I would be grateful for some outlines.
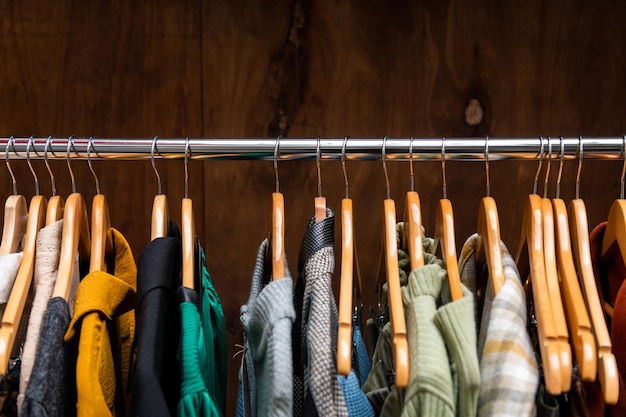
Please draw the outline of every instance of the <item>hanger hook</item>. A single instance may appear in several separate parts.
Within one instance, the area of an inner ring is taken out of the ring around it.
[[[87,151],[87,155],[88,165],[91,172],[95,180],[96,190],[96,194],[101,194],[100,191],[100,186],[98,177],[93,168],[91,160],[91,150],[93,146],[93,137],[90,137],[88,142]]]
[[[17,196],[17,185],[16,180],[9,161],[9,146],[13,146],[13,150],[15,148],[14,144],[15,140],[14,136],[11,136],[7,142],[6,148],[5,151],[5,159],[6,165],[12,179],[13,194]]]
[[[186,137],[185,149],[184,164],[185,179],[184,180],[184,196],[185,198],[189,198],[189,182],[188,163],[189,159],[192,155],[191,150],[189,139],[189,137]]]
[[[544,140],[543,136],[539,136],[540,140],[540,146],[539,163],[534,180],[533,185],[533,194],[537,194],[538,182],[539,177],[541,170],[543,162],[544,152]]]
[[[346,167],[346,149],[348,138],[348,136],[345,136],[342,147],[341,160],[345,183],[345,199],[349,198],[349,187],[347,174]]]
[[[32,174],[34,179],[35,185],[35,195],[40,195],[40,186],[38,178],[30,160],[30,149],[31,145],[34,145],[34,140],[35,140],[34,136],[31,136],[28,141],[27,143],[26,150],[26,155],[27,163]]]
[[[622,175],[619,182],[620,188],[619,196],[620,200],[624,200],[624,176],[626,176],[626,135],[622,135],[622,153],[624,156],[624,164],[622,167]]]
[[[75,137],[71,136],[68,139],[67,146],[66,157],[68,169],[70,174],[72,190],[72,193],[76,193],[76,186],[74,174],[71,165],[70,149],[75,147],[74,146],[74,138]]]
[[[442,175],[442,193],[443,199],[447,199],[447,183],[446,179],[445,156],[445,148],[446,140],[445,136],[443,137],[442,138],[441,163]]]
[[[44,147],[44,160],[45,164],[50,176],[52,191],[52,196],[56,196],[57,195],[56,184],[55,176],[54,175],[49,164],[48,157],[48,149],[51,147],[53,138],[52,136],[49,136]]]
[[[544,181],[544,186],[543,197],[547,199],[548,184],[550,173],[551,168],[552,150],[552,141],[550,137],[548,135],[547,139],[548,143],[548,155],[547,162],[546,173]]]
[[[280,140],[281,136],[279,135],[276,139],[274,153],[273,163],[275,174],[275,192],[278,193],[280,192],[280,187],[278,169],[277,161],[279,157],[279,148]]]
[[[157,179],[158,192],[157,196],[162,194],[162,184],[160,175],[156,167],[155,160],[155,150],[157,150],[157,141],[159,137],[158,138],[158,135],[154,137],[151,148],[151,164]]]
[[[490,136],[486,135],[485,140],[485,161],[486,183],[486,197],[490,197],[490,181],[489,162],[489,147],[488,143],[489,141],[489,137]]]
[[[582,167],[583,157],[583,140],[582,136],[579,136],[578,158],[578,164],[576,180],[575,194],[575,198],[579,200],[580,188],[580,176]]]
[[[565,150],[564,145],[564,141],[563,136],[560,136],[560,158],[559,169],[557,177],[556,190],[556,198],[559,199],[560,197],[560,192],[561,182],[562,172],[564,164],[564,152]]]
[[[413,145],[414,137],[410,137],[409,154],[410,174],[410,191],[415,191],[414,169],[413,164]]]
[[[387,168],[386,163],[386,150],[387,136],[385,136],[383,140],[382,153],[382,161],[385,178],[386,188],[386,198],[390,200],[390,187]]]
[[[321,171],[321,165],[320,163],[321,157],[320,138],[318,135],[317,140],[316,160],[317,174],[317,179],[318,197],[322,197],[322,192]]]

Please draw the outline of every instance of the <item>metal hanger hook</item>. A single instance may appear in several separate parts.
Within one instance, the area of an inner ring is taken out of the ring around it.
[[[619,183],[620,187],[619,196],[620,200],[624,200],[624,178],[626,175],[626,135],[622,135],[622,155],[624,155],[624,164],[622,167],[622,175],[620,178]]]
[[[442,139],[441,161],[442,177],[442,195],[443,199],[447,199],[447,183],[446,179],[445,156],[445,144],[446,140],[445,135]]]
[[[485,138],[485,161],[486,183],[486,196],[490,198],[490,186],[491,186],[490,182],[489,161],[489,148],[488,141],[489,143],[489,138],[488,134]]]
[[[67,145],[66,158],[68,169],[70,174],[72,190],[72,193],[76,193],[76,186],[74,174],[71,165],[70,149],[75,147],[74,146],[74,137],[70,136],[68,139]]]
[[[56,196],[57,195],[56,184],[55,176],[54,175],[49,164],[48,157],[48,149],[51,147],[53,138],[52,136],[49,136],[44,147],[44,162],[48,171],[50,176],[52,192],[52,196]]]
[[[342,147],[341,159],[343,174],[344,174],[345,188],[345,198],[348,199],[349,197],[349,187],[347,174],[346,167],[346,149],[348,138],[348,136],[345,136]]]
[[[101,194],[100,191],[100,185],[98,177],[93,168],[91,160],[91,150],[93,146],[93,137],[90,137],[88,142],[87,151],[87,155],[88,165],[91,172],[95,180],[96,190],[96,194]]]
[[[322,192],[321,171],[321,163],[320,165],[321,155],[320,138],[318,135],[317,140],[316,161],[317,175],[317,179],[318,197],[322,197]]]
[[[16,181],[15,176],[10,165],[9,158],[9,146],[13,146],[13,150],[15,148],[14,144],[15,140],[14,136],[11,136],[7,142],[7,144],[5,150],[5,159],[6,165],[12,179],[13,194],[17,196],[17,185]]]
[[[578,157],[578,164],[576,180],[575,194],[575,198],[579,200],[580,190],[580,177],[582,168],[583,156],[583,140],[582,136],[579,136]]]
[[[185,175],[184,182],[184,198],[189,198],[189,182],[188,161],[192,154],[191,153],[191,149],[189,139],[187,136],[185,145],[184,166],[184,171]]]
[[[40,186],[38,178],[30,160],[30,149],[31,145],[34,145],[34,140],[35,140],[34,136],[31,136],[28,141],[27,143],[26,150],[26,157],[27,163],[32,174],[34,179],[35,185],[35,195],[40,195]]]
[[[411,137],[410,141],[409,150],[409,161],[410,167],[409,165],[410,171],[410,191],[415,191],[414,169],[413,164],[413,145],[414,137]]]
[[[559,199],[560,197],[560,192],[561,182],[562,172],[564,164],[564,150],[565,152],[564,144],[564,140],[562,136],[560,136],[560,158],[559,167],[556,186],[555,193],[556,198]]]
[[[543,162],[544,154],[544,140],[543,136],[539,136],[540,140],[540,146],[539,163],[534,180],[533,185],[533,194],[537,194],[538,182],[539,177],[541,170]]]
[[[383,140],[382,151],[382,161],[385,178],[386,188],[386,198],[390,200],[390,186],[387,168],[386,163],[386,150],[387,136],[385,136]]]
[[[156,167],[155,160],[155,150],[157,150],[157,141],[159,137],[155,136],[152,143],[151,150],[151,164],[157,179],[157,184],[158,188],[157,195],[161,195],[162,193],[162,184],[160,175]]]
[[[274,154],[273,163],[275,175],[275,192],[278,193],[280,192],[280,186],[278,170],[278,166],[277,162],[279,157],[279,148],[281,136],[279,135],[276,139]]]
[[[544,186],[543,197],[547,199],[548,184],[550,173],[551,168],[552,150],[552,141],[550,137],[547,137],[548,145],[548,153],[547,162],[546,173],[544,181]]]

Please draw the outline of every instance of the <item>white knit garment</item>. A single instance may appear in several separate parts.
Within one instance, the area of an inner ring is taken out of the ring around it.
[[[37,235],[35,269],[34,276],[35,294],[29,319],[25,342],[23,347],[18,400],[18,412],[20,410],[32,371],[35,360],[35,356],[40,334],[42,321],[45,314],[48,302],[52,295],[56,280],[59,262],[63,224],[62,219],[41,229]]]
[[[0,255],[0,303],[7,303],[22,259],[23,252],[20,252],[12,254]]]

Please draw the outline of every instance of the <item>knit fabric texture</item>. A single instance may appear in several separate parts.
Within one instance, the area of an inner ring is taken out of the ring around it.
[[[57,297],[50,299],[44,318],[34,364],[30,379],[19,414],[24,417],[70,417],[76,415],[76,384],[75,361],[72,344],[64,341],[64,335],[68,328],[71,319],[67,302],[62,298]]]
[[[407,285],[402,288],[402,296],[405,308],[405,314],[409,352],[409,385],[406,390],[402,416],[442,416],[453,417],[455,413],[456,400],[453,388],[451,371],[445,343],[443,338],[434,321],[437,310],[437,302],[446,273],[439,262],[425,265],[412,271],[409,276]]]
[[[41,229],[37,235],[34,280],[35,293],[28,322],[28,328],[22,354],[19,389],[20,393],[17,399],[18,408],[20,410],[33,367],[43,319],[55,285],[59,261],[60,253],[63,220],[59,220]]]
[[[358,378],[360,386],[364,385],[368,377],[371,370],[371,360],[366,348],[360,327],[360,326],[354,324],[353,331],[353,348],[356,352],[352,355],[355,359],[353,364],[353,368],[358,370]]]
[[[463,298],[453,301],[451,300],[449,283],[445,281],[442,290],[442,299],[444,303],[435,314],[434,321],[444,340],[448,351],[451,373],[456,396],[456,417],[472,417],[476,416],[478,397],[481,382],[481,378],[477,353],[476,325],[474,315],[474,296],[466,287],[462,285]]]
[[[240,316],[244,332],[245,358],[245,372],[241,372],[242,378],[246,379],[244,391],[248,393],[248,398],[244,398],[250,405],[251,417],[282,416],[291,416],[293,412],[292,371],[292,352],[291,329],[295,314],[292,302],[292,280],[286,267],[286,277],[271,281],[271,266],[266,266],[266,253],[268,249],[268,243],[266,239],[261,245],[257,255],[248,302],[241,307]]]
[[[206,382],[211,371],[209,367],[206,345],[200,314],[195,304],[191,302],[185,301],[180,303],[181,331],[180,347],[178,358],[181,375],[181,391],[177,411],[177,417],[218,417],[222,415],[212,398],[207,387]]]
[[[350,417],[374,417],[374,412],[370,403],[365,393],[361,390],[359,381],[354,371],[352,370],[347,377],[341,375],[337,377],[340,387],[341,387],[346,406]]]
[[[16,252],[18,253],[0,255],[0,304],[7,304],[23,255],[23,252]],[[1,311],[3,314],[5,305],[2,305]]]
[[[116,230],[112,228],[113,244],[115,255],[114,269],[111,273],[96,271],[89,274],[80,282],[76,294],[73,317],[65,337],[66,342],[79,335],[78,357],[76,362],[77,410],[78,416],[103,416],[124,415],[129,402],[127,389],[131,346],[133,341],[135,324],[134,315],[136,280],[136,268],[132,252],[125,238]]]
[[[539,379],[538,367],[526,325],[527,316],[526,299],[517,268],[505,245],[501,242],[505,280],[498,293],[494,296],[489,278],[481,281],[483,268],[479,269],[476,262],[476,250],[480,237],[475,233],[465,242],[460,256],[459,267],[462,282],[473,292],[484,291],[484,300],[482,311],[477,311],[477,316],[481,317],[479,329],[477,351],[480,365],[481,381],[479,393],[477,416],[535,416],[535,395],[537,391]]]

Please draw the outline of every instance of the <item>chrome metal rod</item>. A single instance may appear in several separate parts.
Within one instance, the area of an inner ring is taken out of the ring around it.
[[[120,160],[150,160],[154,138],[132,139],[128,138],[94,138],[90,144],[90,138],[54,138],[47,146],[48,159],[66,159],[69,140],[72,159],[87,159],[87,148],[91,145],[91,157]],[[192,159],[229,160],[273,160],[277,138],[206,138],[202,139],[188,139]],[[540,138],[502,138],[488,137],[489,160],[514,159],[536,159],[540,150]],[[445,138],[446,160],[485,160],[486,138]],[[623,137],[586,137],[581,139],[583,144],[583,158],[588,159],[616,159],[622,157]],[[43,159],[48,138],[37,138],[28,145],[29,137],[14,138],[0,138],[0,157],[4,158],[6,148],[11,159],[25,159],[28,146],[31,159]],[[280,138],[279,143],[279,160],[315,160],[318,145],[317,138]],[[345,158],[352,160],[380,160],[382,152],[383,138],[349,138],[345,147]],[[418,160],[440,160],[443,140],[439,138],[413,138],[413,159]],[[154,158],[175,159],[184,159],[186,139],[157,138]],[[409,160],[410,138],[387,138],[386,151],[388,161]],[[325,160],[341,160],[344,138],[325,138],[320,140],[321,158]],[[570,159],[575,158],[580,147],[581,138],[562,138],[565,158]],[[552,148],[561,150],[561,138],[551,137]],[[549,143],[544,138],[544,148]],[[554,153],[554,159],[560,156]]]

